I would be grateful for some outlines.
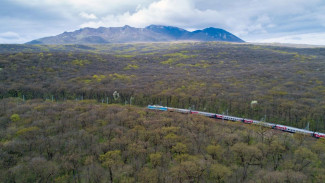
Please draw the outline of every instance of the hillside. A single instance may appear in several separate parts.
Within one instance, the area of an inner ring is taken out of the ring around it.
[[[325,48],[306,48],[302,49],[283,47],[277,47],[236,44],[225,44],[212,42],[202,43],[193,43],[114,44],[104,45],[49,45],[0,45],[0,98],[19,97],[27,100],[36,98],[51,99],[55,101],[91,99],[107,103],[131,103],[140,106],[145,106],[149,104],[158,104],[171,107],[188,108],[209,112],[224,113],[245,118],[263,120],[266,116],[266,121],[275,123],[304,128],[309,124],[311,130],[325,132],[325,71]],[[250,105],[253,100],[257,101],[257,105]],[[115,90],[119,97],[112,97]]]
[[[27,44],[96,44],[119,43],[146,42],[161,42],[184,41],[214,41],[237,42],[244,42],[244,41],[232,34],[222,29],[212,28],[212,27],[201,30],[197,30],[192,32],[176,27],[168,26],[151,25],[144,28],[136,28],[128,26],[120,27],[108,27],[110,28],[101,27],[96,29],[94,28],[83,28],[79,30],[72,32],[65,32],[60,35],[42,38],[28,42]]]
[[[150,111],[143,108],[131,106],[99,104],[93,100],[56,102],[37,100],[12,99],[0,99],[0,155],[0,182],[100,182],[104,181],[119,182],[246,182],[322,182],[325,178],[325,141],[307,137],[294,135],[273,130],[239,123],[222,121],[199,116],[166,112]]]

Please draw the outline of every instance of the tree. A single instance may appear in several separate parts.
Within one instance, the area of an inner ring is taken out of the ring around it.
[[[243,174],[242,178],[243,182],[247,177],[248,169],[250,166],[256,165],[259,165],[259,161],[258,160],[262,157],[262,153],[261,152],[256,146],[252,145],[248,145],[244,143],[241,142],[236,144],[231,148],[235,155],[236,160],[237,158],[237,163],[243,167]]]
[[[269,128],[267,128],[263,126],[255,126],[257,127],[252,127],[255,131],[261,138],[262,143],[264,143],[264,140],[266,135],[269,131]]]
[[[151,169],[147,167],[145,167],[141,169],[138,176],[138,181],[142,183],[157,183],[158,181],[158,171],[155,169]]]
[[[272,171],[260,170],[257,174],[258,179],[255,179],[256,182],[262,182],[273,183],[277,183],[284,182],[285,181],[287,177],[285,172],[276,171]]]
[[[164,139],[163,143],[164,141],[164,145],[167,146],[165,147],[170,149],[174,146],[172,145],[175,145],[179,139],[179,135],[178,137],[177,135],[173,133],[171,133],[167,134],[163,139]]]
[[[197,160],[185,161],[184,161],[177,165],[172,167],[170,171],[171,171],[171,174],[174,178],[174,182],[176,181],[181,182],[185,181],[186,182],[200,182],[200,177],[203,175],[206,168],[202,161],[199,159],[195,159]]]
[[[295,169],[299,171],[301,171],[305,168],[310,165],[317,160],[317,155],[310,150],[304,147],[300,147],[294,152],[295,164]]]
[[[209,174],[210,178],[214,181],[215,180],[220,183],[222,182],[226,182],[227,177],[231,176],[232,173],[230,168],[228,168],[228,167],[221,164],[215,163],[216,164],[212,164],[210,168],[210,176]]]
[[[320,155],[320,154],[325,153],[325,140],[321,139],[318,139],[312,146],[313,152],[315,152]]]
[[[220,145],[208,145],[206,149],[208,154],[211,155],[214,160],[219,159],[220,159],[222,154],[223,154],[224,150],[223,149]]]
[[[12,114],[10,118],[12,122],[16,122],[20,120],[20,116],[17,114]]]
[[[187,146],[185,144],[178,142],[179,143],[175,143],[177,144],[173,146],[171,151],[177,154],[182,154],[187,152]]]
[[[155,167],[161,165],[162,159],[162,153],[158,152],[156,153],[154,153],[149,155],[150,161],[154,168]]]
[[[86,180],[88,182],[99,182],[103,179],[105,174],[105,170],[99,163],[94,156],[87,156],[84,163],[85,165],[83,168],[83,173],[82,171],[83,179]]]
[[[283,160],[283,155],[285,152],[285,147],[277,141],[273,141],[269,147],[269,153],[272,159],[273,165],[273,169],[276,170],[279,166],[281,160]]]
[[[23,164],[12,169],[12,172],[15,176],[15,182],[53,182],[55,176],[58,172],[58,167],[52,162],[45,159],[41,157],[35,157],[24,164]]]
[[[121,151],[119,150],[115,150],[113,151],[109,151],[99,157],[100,161],[101,161],[103,166],[109,169],[110,180],[111,182],[112,183],[114,179],[113,174],[112,168],[117,167],[117,166],[122,164],[121,157]]]

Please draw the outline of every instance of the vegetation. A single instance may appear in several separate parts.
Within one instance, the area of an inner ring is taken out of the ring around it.
[[[169,182],[320,182],[324,181],[325,163],[325,141],[299,135],[294,135],[256,126],[207,118],[202,116],[147,110],[143,108],[113,104],[99,104],[94,100],[55,102],[39,100],[31,100],[25,101],[15,98],[0,99],[0,182]]]
[[[325,48],[291,48],[208,42],[202,43],[181,43],[112,44],[102,45],[0,45],[0,182],[323,182],[325,170],[325,141],[296,134],[290,134],[257,126],[211,119],[201,116],[145,110],[142,106],[157,104],[220,113],[226,113],[241,117],[268,121],[303,128],[310,123],[310,129],[325,132]]]
[[[0,45],[0,98],[17,97],[25,100],[38,98],[56,101],[94,99],[99,102],[124,104],[130,102],[132,97],[132,103],[139,106],[145,106],[149,104],[158,104],[221,113],[226,113],[242,117],[268,121],[303,128],[310,124],[310,129],[325,133],[325,48],[293,48],[220,43],[212,42],[194,43],[165,43],[85,45]],[[119,99],[115,100],[112,95],[116,90],[120,95]],[[251,105],[252,100],[257,102]]]

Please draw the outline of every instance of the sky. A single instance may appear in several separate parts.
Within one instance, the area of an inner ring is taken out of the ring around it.
[[[224,29],[234,34],[247,42],[284,43],[310,44],[317,45],[325,45],[325,0],[0,0],[0,43],[24,43],[39,38],[56,35],[66,31],[70,32],[85,27],[120,27],[127,25],[134,27],[141,28],[154,24],[159,25],[166,25],[179,27],[190,31],[212,27]]]

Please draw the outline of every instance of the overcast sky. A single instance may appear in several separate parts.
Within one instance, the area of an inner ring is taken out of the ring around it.
[[[0,0],[0,43],[23,43],[35,39],[47,36],[57,35],[66,31],[73,31],[85,27],[91,27],[96,28],[101,26],[108,27],[115,27],[127,25],[140,28],[153,24],[177,26],[191,31],[197,29],[202,29],[208,27],[222,28],[249,42],[274,42],[325,45],[325,0]]]

